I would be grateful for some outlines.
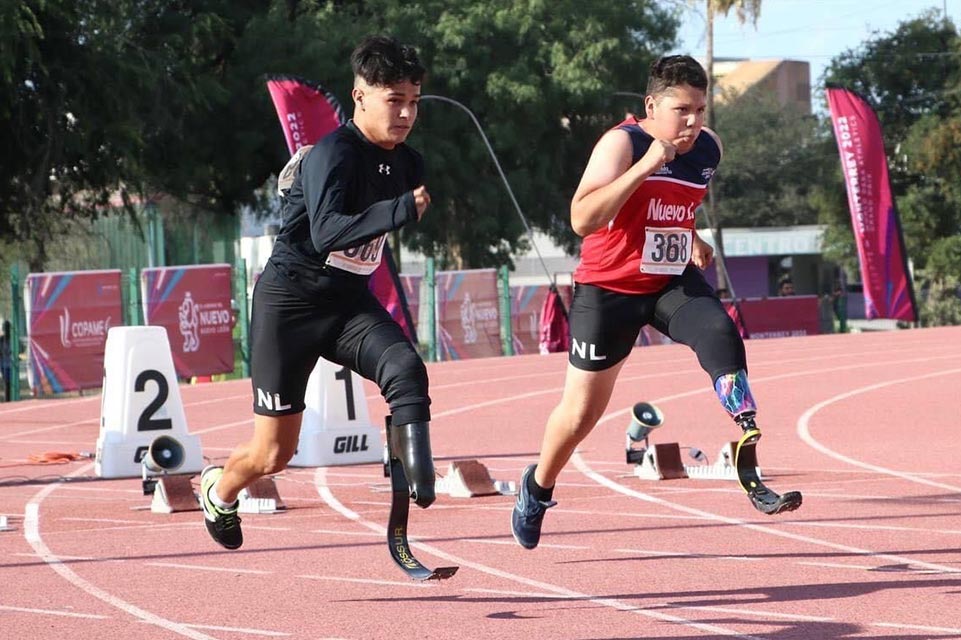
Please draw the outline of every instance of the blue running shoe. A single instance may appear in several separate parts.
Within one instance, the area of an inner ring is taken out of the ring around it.
[[[209,493],[213,486],[223,473],[222,467],[208,466],[201,472],[200,481],[200,501],[205,519],[205,524],[209,534],[217,542],[224,547],[231,550],[239,548],[243,542],[243,537],[240,525],[241,521],[236,503],[233,509],[221,509],[210,500]]]
[[[518,489],[517,498],[512,514],[511,524],[514,539],[522,546],[527,549],[533,549],[538,545],[541,533],[541,528],[544,515],[547,509],[557,505],[556,501],[539,501],[534,499],[529,490],[529,480],[533,475],[536,465],[531,464],[524,471]]]

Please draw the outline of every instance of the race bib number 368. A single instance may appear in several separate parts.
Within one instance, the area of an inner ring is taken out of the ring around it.
[[[355,274],[368,275],[374,272],[380,263],[384,244],[387,236],[383,235],[357,247],[344,250],[331,252],[326,260],[326,264]]]
[[[683,273],[691,257],[692,243],[692,230],[684,228],[647,228],[640,268],[641,273],[676,275]]]

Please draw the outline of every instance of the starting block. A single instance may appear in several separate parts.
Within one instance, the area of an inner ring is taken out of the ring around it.
[[[447,474],[435,481],[435,491],[457,498],[465,498],[495,495],[512,495],[516,493],[516,484],[512,481],[499,481],[492,479],[486,466],[477,460],[470,460],[454,461],[449,464]]]
[[[189,434],[167,332],[163,326],[118,326],[109,328],[104,353],[104,375],[99,435],[96,443],[95,474],[103,478],[141,477],[144,456],[161,439],[176,448],[182,449],[177,470],[181,473],[199,473],[204,466],[199,436]]]
[[[686,465],[686,469],[690,478],[697,479],[726,480],[738,480],[737,470],[734,464],[734,453],[737,447],[737,441],[726,443],[721,449],[715,462],[709,465]],[[761,478],[761,470],[757,462],[755,447],[745,447],[741,454],[748,466],[752,466],[756,471],[758,478]]]
[[[654,480],[677,479],[689,477],[682,460],[679,446],[677,442],[651,445],[640,451],[628,450],[629,458],[637,463],[634,469],[634,475],[643,479]]]
[[[15,530],[13,529],[15,528],[9,525],[8,517],[5,515],[0,516],[0,532],[9,531]]]
[[[243,489],[238,496],[239,502],[238,511],[242,513],[275,513],[287,508],[280,496],[273,477],[268,476],[260,478],[250,486]]]
[[[319,358],[309,378],[305,395],[306,408],[303,415],[297,450],[288,465],[294,467],[319,467],[368,463],[381,461],[381,429],[371,425],[361,379],[349,369]]]
[[[656,444],[640,450],[628,449],[628,463],[635,463],[634,475],[642,479],[656,480],[686,478],[702,480],[737,480],[738,476],[734,461],[734,455],[737,445],[737,441],[726,443],[721,449],[715,462],[711,464],[693,465],[683,464],[679,443]],[[746,457],[745,461],[756,469],[757,475],[761,478],[761,470],[757,464],[756,453],[753,447],[743,449],[741,455]]]
[[[156,478],[153,490],[153,496],[151,504],[151,511],[155,513],[168,513],[199,510],[201,509],[198,496],[194,491],[191,482],[191,475],[165,475]]]

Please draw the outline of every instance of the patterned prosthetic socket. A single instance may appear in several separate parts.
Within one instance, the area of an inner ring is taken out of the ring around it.
[[[410,496],[420,508],[426,508],[435,501],[435,474],[430,445],[428,422],[416,422],[408,424],[390,427],[390,447],[393,456],[401,462],[410,488]]]
[[[754,420],[757,408],[748,383],[747,373],[743,368],[735,372],[722,375],[715,380],[715,390],[724,409],[735,421],[745,431],[756,427]]]

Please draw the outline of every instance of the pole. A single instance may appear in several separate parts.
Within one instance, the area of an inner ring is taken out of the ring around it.
[[[514,356],[512,330],[511,301],[509,282],[509,273],[507,265],[502,265],[498,271],[498,276],[500,311],[501,324],[500,331],[502,343],[502,351],[503,355]]]
[[[248,378],[250,374],[250,355],[248,311],[249,303],[247,292],[247,275],[246,260],[238,257],[234,270],[235,276],[234,280],[235,286],[234,300],[237,306],[237,323],[239,327],[238,339],[241,357],[241,373],[243,378]]]
[[[437,100],[455,105],[467,113],[475,125],[492,159],[514,207],[524,227],[544,271],[551,283],[555,284],[552,276],[534,240],[533,233],[517,201],[492,147],[480,123],[472,111],[465,105],[453,99],[438,95],[422,95],[421,100]]]
[[[22,313],[22,291],[20,281],[19,265],[15,262],[11,269],[12,317],[10,322],[11,332],[9,337],[11,354],[10,371],[10,401],[16,401],[20,400],[20,320]]]
[[[428,342],[427,349],[428,361],[433,362],[438,361],[437,336],[437,316],[436,293],[435,268],[434,259],[431,257],[427,257],[425,267],[425,273],[422,286],[427,287],[426,303],[428,308],[427,314],[428,322]]]

